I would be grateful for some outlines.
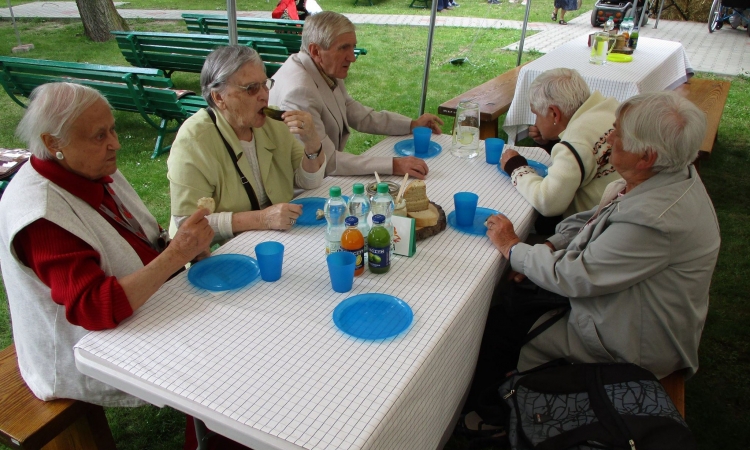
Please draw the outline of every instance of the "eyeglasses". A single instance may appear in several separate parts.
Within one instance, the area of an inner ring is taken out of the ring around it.
[[[264,82],[260,82],[252,83],[246,86],[242,86],[230,83],[226,83],[246,91],[250,95],[256,95],[260,90],[263,86],[268,92],[274,85],[276,81],[268,77]]]

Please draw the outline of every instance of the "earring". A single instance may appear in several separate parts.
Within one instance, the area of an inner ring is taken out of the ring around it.
[[[61,151],[57,151],[55,155],[58,160],[63,160],[64,158],[64,156],[62,152]]]
[[[556,126],[556,122],[553,122],[553,126]]]

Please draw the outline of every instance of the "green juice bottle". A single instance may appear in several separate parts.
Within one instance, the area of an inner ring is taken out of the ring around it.
[[[377,214],[372,217],[373,226],[369,232],[367,237],[368,247],[368,264],[369,270],[373,273],[380,274],[388,272],[390,268],[391,250],[391,241],[390,234],[387,229],[383,226],[385,221],[385,216],[381,214]]]

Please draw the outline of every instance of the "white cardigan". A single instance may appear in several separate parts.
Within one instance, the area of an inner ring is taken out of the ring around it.
[[[139,406],[145,402],[82,374],[76,369],[73,347],[88,331],[67,321],[64,306],[56,304],[51,298],[50,288],[40,281],[34,272],[18,260],[13,245],[13,239],[19,231],[40,218],[53,222],[91,245],[100,255],[102,269],[107,276],[123,277],[143,267],[138,254],[101,215],[88,204],[36,172],[31,164],[25,164],[9,185],[0,202],[0,259],[12,317],[13,333],[21,375],[35,396],[45,401],[60,398],[71,398],[105,406]],[[123,203],[133,214],[151,241],[156,243],[159,233],[158,224],[129,184],[118,170],[112,177],[114,181],[111,185]]]

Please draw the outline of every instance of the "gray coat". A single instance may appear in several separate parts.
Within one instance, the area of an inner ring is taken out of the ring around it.
[[[631,362],[646,368],[660,378],[687,367],[689,377],[698,369],[698,347],[707,312],[709,287],[720,247],[719,225],[710,199],[694,166],[676,173],[660,173],[608,204],[593,210],[574,215],[563,221],[549,240],[558,250],[553,252],[547,246],[519,244],[512,253],[511,262],[513,269],[523,273],[539,286],[570,298],[571,310],[565,317],[523,347],[518,368],[525,370],[552,359],[563,357],[576,362]],[[624,188],[624,179],[609,184],[602,203]],[[549,314],[539,319],[537,325],[548,318]]]
[[[393,157],[376,157],[363,154],[359,156],[344,152],[351,128],[361,132],[384,135],[404,135],[410,133],[411,119],[400,114],[386,111],[377,112],[353,99],[348,93],[342,79],[337,80],[337,87],[331,90],[309,55],[301,52],[290,56],[274,76],[275,84],[269,95],[269,104],[277,106],[285,110],[299,110],[309,112],[314,120],[317,134],[321,139],[326,158],[326,176],[368,175],[376,171],[383,174],[392,174]]]

